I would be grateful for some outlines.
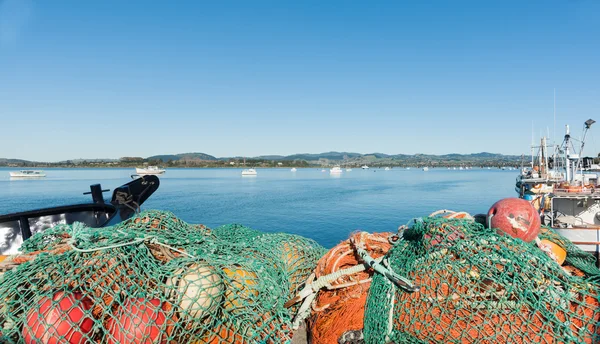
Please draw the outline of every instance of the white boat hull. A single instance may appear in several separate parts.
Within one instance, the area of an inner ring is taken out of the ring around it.
[[[150,170],[146,169],[136,168],[136,173],[139,175],[161,175],[165,173],[167,171],[163,169],[161,169],[153,170],[155,169]]]
[[[557,233],[563,236],[571,241],[582,250],[587,252],[594,253],[600,252],[600,230],[590,229],[554,229]]]
[[[11,178],[41,178],[46,177],[46,174],[44,173],[30,174],[24,174],[20,172],[9,172]]]

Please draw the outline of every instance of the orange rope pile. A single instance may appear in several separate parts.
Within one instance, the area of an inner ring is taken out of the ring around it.
[[[369,269],[352,275],[339,277],[329,288],[320,290],[315,301],[309,322],[309,330],[312,342],[322,344],[337,344],[340,337],[350,331],[361,331],[363,328],[364,310],[373,271]],[[392,248],[389,239],[394,233],[374,233],[358,232],[352,234],[350,238],[336,246],[320,259],[314,272],[317,278],[348,268],[362,264],[351,243],[352,238],[358,243],[364,244],[367,251],[375,259],[385,255]]]

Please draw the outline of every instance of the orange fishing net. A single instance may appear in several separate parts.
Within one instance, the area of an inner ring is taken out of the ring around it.
[[[310,335],[313,343],[326,344],[337,344],[339,339],[345,332],[362,330],[363,326],[364,310],[373,271],[366,270],[355,274],[344,276],[331,283],[329,288],[320,291],[315,301],[309,322]],[[356,253],[352,241],[364,244],[366,251],[375,259],[384,256],[392,246],[389,239],[394,233],[374,233],[358,232],[352,234],[349,239],[338,244],[319,260],[315,272],[317,278],[348,268],[361,264],[360,258]]]

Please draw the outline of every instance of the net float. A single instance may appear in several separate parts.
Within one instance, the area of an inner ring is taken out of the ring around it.
[[[553,256],[550,256],[560,265],[562,265],[566,259],[567,253],[565,249],[559,245],[549,240],[545,239],[541,240],[540,239],[540,243],[538,246],[545,251],[548,250],[552,252]]]
[[[504,233],[516,238],[518,238],[526,242],[530,242],[534,240],[540,232],[541,224],[540,216],[532,205],[528,201],[517,198],[505,198],[493,204],[487,214],[487,222],[491,228],[496,228],[499,233]]]
[[[254,272],[246,270],[245,268],[235,264],[232,268],[225,267],[223,270],[228,279],[224,280],[226,285],[224,308],[232,312],[242,312],[258,297],[259,293],[257,288],[259,284],[258,276]]]
[[[121,307],[117,309],[115,316],[110,318],[107,323],[107,343],[112,344],[167,343],[169,333],[172,331],[173,317],[169,311],[170,305],[166,303],[162,303],[159,299],[133,298],[126,300]]]
[[[43,297],[38,301],[38,305],[31,308],[27,314],[25,324],[22,331],[23,339],[26,344],[40,343],[53,344],[81,344],[89,342],[88,334],[92,331],[94,320],[86,312],[92,308],[92,301],[81,293],[77,292],[70,293],[61,291],[54,294],[52,298],[48,297]]]
[[[214,313],[221,302],[224,288],[222,280],[220,276],[214,272],[212,268],[206,264],[194,264],[186,268],[177,270],[170,279],[168,279],[166,284],[167,288],[176,290],[177,299],[177,303],[184,313],[190,316],[198,319],[202,319],[209,315]]]

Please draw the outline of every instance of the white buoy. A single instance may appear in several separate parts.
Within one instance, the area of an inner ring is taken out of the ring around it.
[[[211,267],[205,264],[195,264],[186,268],[177,270],[171,278],[167,282],[167,287],[176,288],[176,293],[177,304],[190,316],[198,319],[202,319],[209,315],[213,314],[222,300],[224,287],[220,276],[214,273]]]

